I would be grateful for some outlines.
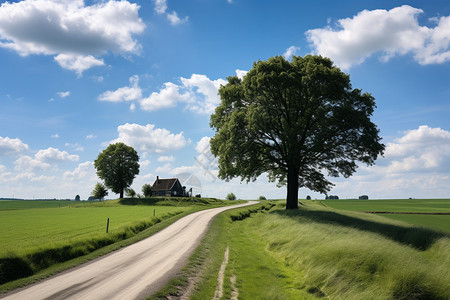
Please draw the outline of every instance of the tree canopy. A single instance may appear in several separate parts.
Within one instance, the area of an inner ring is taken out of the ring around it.
[[[139,157],[136,151],[131,147],[123,143],[117,143],[109,145],[103,152],[102,151],[94,162],[94,164],[97,170],[97,175],[104,180],[106,186],[115,193],[120,194],[120,198],[123,198],[125,189],[131,185],[136,175],[139,174]]]
[[[91,194],[94,199],[98,199],[101,200],[108,195],[108,192],[105,186],[101,183],[96,183],[96,184],[93,191],[92,190],[92,194]]]
[[[270,180],[277,181],[279,185],[287,185],[287,209],[298,208],[298,188],[303,187],[325,194],[334,185],[325,177],[324,172],[333,177],[341,175],[349,178],[356,170],[358,161],[372,166],[378,156],[383,154],[385,146],[380,143],[379,131],[370,118],[376,106],[374,97],[368,93],[364,93],[359,89],[352,89],[349,76],[333,65],[331,59],[310,55],[304,57],[294,56],[290,62],[279,56],[263,61],[255,62],[252,69],[241,79],[236,76],[228,77],[228,83],[219,89],[221,102],[212,115],[210,125],[216,132],[210,143],[212,152],[219,160],[219,177],[228,180],[237,177],[247,181],[253,181],[263,173],[267,173]]]

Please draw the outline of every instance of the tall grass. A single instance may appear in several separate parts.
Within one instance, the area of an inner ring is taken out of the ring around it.
[[[253,232],[267,241],[267,251],[278,260],[284,260],[287,267],[295,272],[304,273],[301,283],[311,291],[319,291],[332,299],[450,299],[450,240],[448,235],[426,229],[405,226],[378,216],[369,216],[357,213],[345,213],[311,207],[305,207],[297,211],[276,210],[266,218],[258,217],[248,224]]]
[[[231,293],[229,278],[235,274],[237,280],[236,285],[239,291],[239,299],[445,299],[450,299],[450,238],[447,234],[424,228],[410,226],[405,223],[385,218],[381,216],[332,209],[313,202],[308,202],[297,211],[287,211],[280,205],[268,211],[255,206],[223,213],[214,220],[211,229],[197,252],[202,258],[195,269],[191,267],[191,278],[199,275],[194,270],[203,270],[191,299],[212,299],[216,287],[217,275],[226,245],[230,250],[229,264],[226,268],[224,286],[224,298],[229,300]]]

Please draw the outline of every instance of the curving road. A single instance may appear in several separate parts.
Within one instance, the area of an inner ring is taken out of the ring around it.
[[[229,209],[250,205],[255,203],[248,203],[239,205],[211,209],[198,212],[186,216],[159,232],[143,240],[98,259],[63,273],[5,295],[0,295],[0,299],[141,299],[152,294],[164,286],[173,275],[183,267],[206,231],[209,223],[216,214]]]

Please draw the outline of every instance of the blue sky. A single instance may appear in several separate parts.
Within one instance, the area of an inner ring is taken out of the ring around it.
[[[73,198],[78,194],[86,200],[98,180],[92,162],[109,143],[122,141],[134,147],[140,154],[141,169],[132,186],[139,193],[144,183],[153,183],[156,177],[178,177],[204,196],[223,198],[231,191],[244,200],[264,195],[268,198],[285,198],[286,190],[268,182],[264,175],[251,184],[240,183],[239,178],[227,183],[216,178],[217,166],[209,151],[209,138],[215,134],[209,126],[209,117],[219,102],[217,90],[230,75],[244,76],[255,61],[281,54],[290,60],[290,55],[320,54],[329,57],[351,77],[353,87],[372,93],[378,103],[373,118],[387,147],[385,155],[372,167],[361,166],[351,179],[332,178],[336,185],[330,193],[350,199],[366,193],[372,198],[449,197],[450,171],[450,1],[307,1],[191,0],[99,1],[26,0],[22,1],[0,1],[0,197],[35,198]],[[299,197],[324,198],[319,194],[300,188]]]

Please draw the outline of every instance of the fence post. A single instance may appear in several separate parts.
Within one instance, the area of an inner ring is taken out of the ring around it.
[[[154,209],[154,213],[153,216],[155,216],[156,210],[157,209]]]
[[[108,217],[107,222],[106,233],[108,233],[109,225],[109,219]]]

